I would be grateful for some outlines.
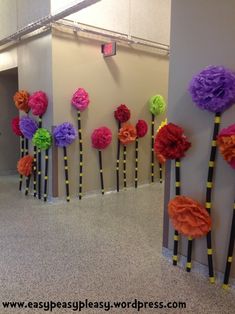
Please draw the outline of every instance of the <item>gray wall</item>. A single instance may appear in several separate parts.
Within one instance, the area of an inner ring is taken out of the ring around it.
[[[235,60],[234,56],[235,46],[234,36],[235,26],[235,0],[226,1],[212,0],[181,0],[172,2],[171,42],[169,97],[169,107],[168,116],[169,120],[184,127],[186,133],[192,141],[192,147],[182,162],[182,193],[203,202],[205,201],[205,191],[211,136],[212,136],[213,114],[201,111],[193,104],[187,90],[188,84],[193,74],[198,72],[204,67],[211,64],[221,64],[235,70]],[[216,175],[214,187],[212,216],[213,220],[213,247],[215,251],[214,260],[216,269],[220,271],[224,270],[232,213],[233,200],[235,195],[235,173],[222,159],[218,154],[216,166]],[[203,263],[207,264],[206,245],[206,238],[196,241],[193,259]],[[234,123],[235,106],[223,114],[221,128]],[[171,195],[174,196],[174,173],[172,168],[171,187]],[[169,247],[172,248],[173,240],[172,227],[169,231]],[[186,240],[181,246],[181,252],[186,256]],[[233,277],[235,274],[235,263],[233,263]]]
[[[0,175],[4,175],[16,172],[16,163],[19,157],[19,137],[15,136],[11,129],[11,119],[19,114],[18,112],[13,104],[12,98],[15,92],[18,88],[18,80],[17,69],[12,69],[14,70],[5,71],[0,74],[0,134]]]

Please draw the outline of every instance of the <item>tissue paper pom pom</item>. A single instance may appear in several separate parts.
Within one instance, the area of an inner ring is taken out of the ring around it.
[[[119,130],[118,137],[120,141],[123,145],[126,145],[135,141],[137,136],[137,133],[136,128],[132,125],[125,125]]]
[[[20,121],[19,117],[14,117],[16,118],[13,118],[11,122],[12,127],[12,131],[16,134],[15,135],[19,136],[23,136],[23,135],[20,129],[19,122]]]
[[[172,123],[169,123],[160,129],[156,136],[155,141],[154,147],[156,155],[161,155],[166,159],[175,159],[184,157],[184,153],[189,149],[191,145],[188,141],[186,137],[182,128]]]
[[[112,133],[110,129],[106,127],[101,127],[99,128],[94,130],[91,136],[92,144],[93,147],[100,150],[103,149],[104,149],[111,143],[112,139]]]
[[[46,112],[48,104],[48,99],[46,94],[42,91],[36,91],[30,96],[29,101],[29,107],[31,108],[33,115],[40,116],[41,116]]]
[[[34,145],[38,148],[42,150],[45,150],[49,148],[52,144],[52,136],[48,130],[44,128],[39,128],[34,135],[32,141]]]
[[[149,108],[150,112],[154,115],[158,115],[164,112],[166,108],[166,104],[164,99],[163,96],[159,95],[154,95],[156,96],[151,97],[149,101]]]
[[[217,145],[218,143],[219,150],[225,160],[229,163],[231,167],[235,169],[235,124],[232,125],[227,128],[223,129],[222,129],[218,136],[217,141]]]
[[[29,98],[30,96],[28,92],[24,90],[19,90],[21,91],[16,92],[13,98],[15,105],[17,109],[23,111],[27,113],[29,112],[30,108],[28,102],[29,104]]]
[[[77,136],[77,132],[73,125],[71,123],[67,123],[67,122],[60,125],[55,128],[53,133],[55,141],[55,144],[60,147],[65,147],[69,145],[75,140]]]
[[[222,112],[232,105],[235,99],[235,74],[228,69],[221,66],[209,66],[204,69],[198,74],[194,76],[190,83],[189,87],[189,91],[191,95],[193,101],[201,109],[216,113],[220,113]]]
[[[137,125],[136,123],[137,137],[141,138],[139,137],[144,137],[146,134],[148,130],[148,126],[146,122],[143,120],[138,120]]]
[[[34,134],[38,128],[38,123],[33,119],[27,116],[25,116],[21,118],[19,123],[20,125],[20,129],[24,136],[26,138],[30,140],[32,139]]]
[[[171,219],[174,227],[177,231],[185,236],[190,237],[188,236],[195,238],[200,237],[207,234],[211,229],[211,220],[210,216],[205,207],[196,201],[188,197],[184,196],[177,196],[169,202],[168,207],[168,212]]]
[[[72,97],[71,103],[76,109],[80,111],[84,111],[88,106],[90,102],[88,93],[82,88],[80,88],[76,90]]]
[[[115,119],[119,122],[122,123],[127,122],[130,118],[130,111],[126,105],[125,104],[121,104],[114,112]]]
[[[33,157],[29,155],[27,155],[23,157],[18,161],[17,166],[18,173],[21,175],[29,177],[32,173],[33,163]]]

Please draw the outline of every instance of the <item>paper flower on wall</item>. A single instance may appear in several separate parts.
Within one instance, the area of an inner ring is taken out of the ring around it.
[[[77,136],[77,132],[73,125],[70,123],[66,122],[57,126],[54,130],[53,134],[55,141],[56,146],[62,147],[66,147],[71,144],[75,140]]]
[[[12,130],[13,131],[15,135],[19,136],[23,136],[22,132],[21,132],[19,124],[20,120],[20,118],[18,117],[14,117],[16,118],[13,118],[11,122]]]
[[[168,207],[168,212],[173,224],[174,228],[180,233],[186,236],[195,238],[203,236],[207,234],[211,229],[211,219],[209,214],[205,208],[198,202],[188,197],[184,196],[177,196],[169,202]]]
[[[38,148],[42,150],[45,150],[49,148],[52,144],[52,138],[51,133],[47,130],[43,128],[39,128],[34,135],[32,141],[34,145]]]
[[[162,114],[166,109],[166,104],[164,99],[163,96],[159,95],[155,95],[149,99],[149,109],[152,114],[156,116],[157,115]]]
[[[30,109],[29,104],[28,105],[30,96],[28,92],[24,90],[21,90],[16,92],[13,98],[15,105],[17,109],[26,112],[24,113],[28,113]]]
[[[137,124],[136,125],[137,137],[139,138],[143,137],[147,134],[148,128],[148,126],[145,120],[138,120]]]
[[[21,118],[19,123],[20,125],[20,129],[24,136],[26,138],[30,140],[34,137],[33,136],[37,130],[38,128],[38,123],[33,119],[27,116],[25,116]]]
[[[93,148],[100,150],[104,149],[109,146],[112,140],[112,133],[110,129],[106,127],[101,127],[94,130],[91,136],[92,144]]]
[[[114,112],[114,116],[115,118],[118,122],[123,123],[127,122],[130,118],[131,114],[129,109],[128,108],[125,104],[121,104]]]
[[[75,92],[72,97],[71,103],[74,108],[80,111],[84,111],[88,106],[90,102],[88,93],[82,88],[78,88]]]
[[[235,169],[235,124],[232,125],[226,128],[222,129],[218,136],[217,141],[217,145],[218,143],[219,150],[223,157],[229,164],[231,167]]]
[[[231,70],[227,69],[222,66],[209,66],[204,69],[198,74],[194,76],[190,83],[189,87],[189,91],[191,95],[193,102],[201,109],[216,113],[220,113],[224,111],[232,105],[235,100],[235,75]]]
[[[20,175],[26,176],[27,177],[31,175],[32,174],[33,166],[33,157],[29,155],[26,155],[19,160],[17,164],[17,169]]]
[[[125,125],[119,130],[118,137],[119,139],[122,144],[125,145],[129,144],[135,141],[137,136],[137,132],[135,126],[131,125]]]
[[[168,159],[176,159],[184,157],[186,151],[190,148],[191,144],[187,139],[182,128],[172,123],[169,123],[160,129],[156,136],[155,141],[154,147],[156,155],[162,155],[163,158]]]
[[[48,99],[46,94],[42,91],[36,91],[30,96],[29,101],[29,107],[31,108],[33,115],[38,116],[43,116],[45,113],[47,109],[48,105]]]

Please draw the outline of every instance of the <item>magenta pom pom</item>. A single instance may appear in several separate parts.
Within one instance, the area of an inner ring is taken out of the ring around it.
[[[108,147],[112,140],[112,133],[110,129],[106,127],[101,127],[99,128],[94,130],[91,136],[92,144],[93,148],[95,148],[99,150],[106,149],[104,148]]]
[[[72,97],[71,103],[76,109],[80,111],[84,111],[88,106],[90,102],[88,93],[82,88],[78,88],[75,92]]]
[[[55,141],[56,146],[62,147],[66,147],[72,143],[76,138],[77,136],[77,132],[73,125],[71,123],[65,122],[55,128],[53,134]]]
[[[38,123],[33,119],[27,116],[23,116],[20,120],[19,125],[20,125],[20,129],[24,136],[26,138],[30,140],[34,137],[33,136],[37,130],[38,128]]]
[[[217,113],[221,113],[231,106],[235,100],[235,75],[231,70],[227,69],[222,66],[209,66],[204,69],[198,74],[194,76],[190,83],[189,87],[189,91],[191,95],[192,99],[199,108],[212,112]]]
[[[48,99],[46,94],[42,91],[36,91],[30,96],[29,101],[29,107],[31,108],[33,115],[38,116],[42,116],[46,112],[48,104]]]
[[[148,130],[148,126],[145,120],[138,120],[137,125],[136,123],[137,137],[139,138],[144,137],[146,134]]]

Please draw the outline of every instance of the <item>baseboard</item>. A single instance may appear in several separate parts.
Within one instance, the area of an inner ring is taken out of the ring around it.
[[[193,261],[193,266],[191,272],[196,273],[198,273],[206,277],[208,277],[208,268],[207,266],[195,261]],[[173,251],[167,248],[163,248],[162,251],[163,256],[170,262],[168,263],[172,263],[172,257]],[[221,272],[217,272],[219,271],[215,272],[216,282],[216,283],[221,285],[222,287],[224,274]],[[184,269],[187,261],[187,259],[185,256],[179,255],[179,257],[178,266]],[[232,287],[230,288],[235,289],[235,278],[230,278],[229,283],[229,287]]]

